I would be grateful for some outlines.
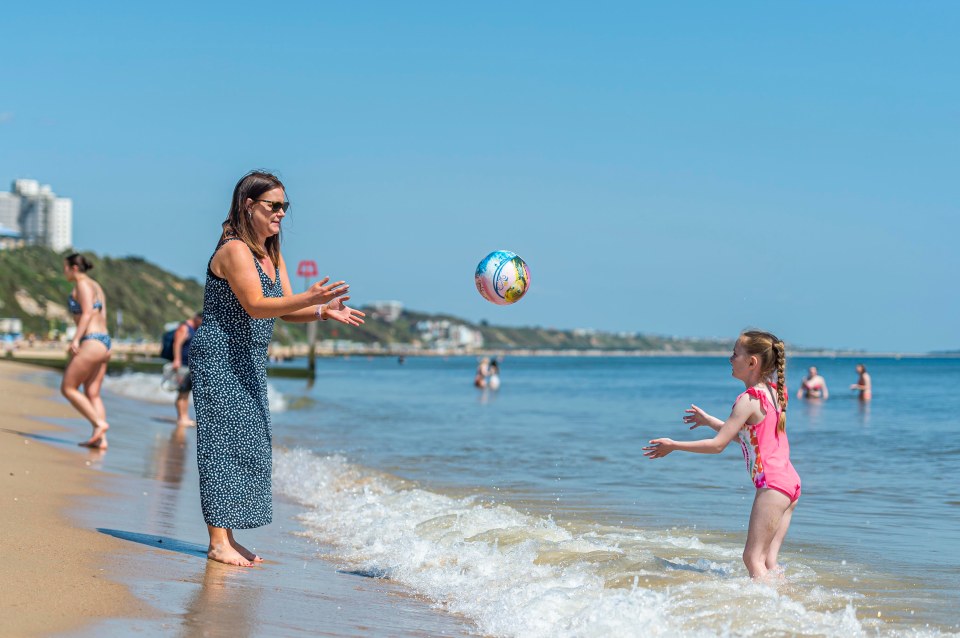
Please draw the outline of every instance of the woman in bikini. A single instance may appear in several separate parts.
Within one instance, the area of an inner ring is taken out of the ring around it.
[[[109,427],[100,393],[102,383],[110,357],[111,341],[107,331],[105,298],[102,287],[85,273],[94,267],[84,256],[74,253],[65,258],[64,265],[65,278],[74,283],[74,287],[67,301],[69,310],[76,325],[76,333],[69,346],[70,361],[65,369],[60,391],[91,424],[93,428],[92,436],[78,445],[100,449],[107,449],[107,431]]]
[[[811,366],[808,371],[808,375],[802,382],[797,394],[797,398],[816,399],[822,399],[826,400],[829,396],[829,392],[824,378],[820,375],[816,366]]]
[[[849,389],[859,391],[859,398],[861,402],[869,402],[872,397],[872,383],[871,378],[864,364],[860,363],[855,366],[858,376],[857,383],[851,385]]]

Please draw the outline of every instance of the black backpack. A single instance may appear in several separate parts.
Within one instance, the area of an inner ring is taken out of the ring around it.
[[[175,334],[179,326],[164,333],[161,340],[161,346],[160,357],[169,361],[173,361],[174,359],[173,346]]]

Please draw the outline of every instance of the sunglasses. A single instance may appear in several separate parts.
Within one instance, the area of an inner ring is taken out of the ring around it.
[[[289,209],[290,205],[289,201],[284,202],[280,202],[267,200],[258,199],[254,201],[266,203],[270,206],[270,210],[275,213],[281,210],[285,212]]]

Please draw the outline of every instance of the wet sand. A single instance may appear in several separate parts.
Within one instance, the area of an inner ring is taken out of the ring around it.
[[[14,636],[44,635],[83,627],[106,616],[124,618],[154,616],[152,608],[115,581],[118,571],[110,565],[134,565],[143,551],[88,528],[77,526],[64,512],[78,498],[103,499],[106,495],[100,487],[102,477],[91,469],[96,454],[75,446],[78,436],[67,437],[60,428],[36,419],[76,416],[69,404],[55,401],[52,390],[17,380],[18,376],[32,368],[0,360],[0,478],[2,485],[0,504],[0,612],[3,617],[3,634]]]
[[[76,442],[88,436],[89,426],[50,388],[60,378],[54,373],[9,362],[0,362],[0,414],[4,415],[0,441],[6,490],[0,514],[0,533],[4,554],[0,598],[10,635],[48,635],[91,636],[137,634],[143,636],[473,636],[471,625],[386,580],[367,577],[324,559],[324,549],[299,535],[294,505],[275,499],[274,524],[253,530],[238,530],[237,540],[268,559],[261,567],[245,568],[227,566],[206,560],[206,529],[199,511],[194,429],[176,429],[172,422],[173,406],[160,406],[104,395],[111,424],[109,451],[95,452],[76,447]]]

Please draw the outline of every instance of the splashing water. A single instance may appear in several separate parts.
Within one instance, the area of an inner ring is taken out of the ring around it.
[[[520,511],[521,507],[482,501],[476,497],[453,497],[425,490],[401,479],[354,465],[341,456],[321,456],[301,449],[277,451],[273,481],[277,492],[304,505],[304,534],[331,550],[352,572],[395,580],[434,601],[441,608],[472,619],[482,633],[495,636],[714,636],[718,635],[941,636],[940,631],[905,628],[874,618],[858,618],[856,603],[863,598],[849,583],[826,587],[818,574],[830,566],[788,555],[787,576],[774,586],[749,580],[741,562],[742,538],[716,533],[678,529],[656,530],[608,526],[582,521],[563,522]]]
[[[108,376],[104,378],[103,386],[106,390],[126,397],[153,403],[172,403],[177,391],[164,388],[163,375],[157,374],[136,372],[116,376]],[[282,412],[288,408],[288,404],[284,396],[274,387],[268,383],[268,399],[271,412]]]

